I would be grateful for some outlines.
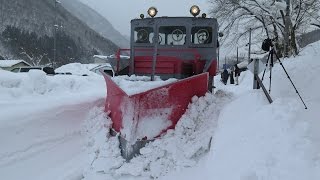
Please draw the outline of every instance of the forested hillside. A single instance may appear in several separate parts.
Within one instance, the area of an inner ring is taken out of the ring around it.
[[[122,35],[116,30],[108,20],[94,10],[89,7],[78,0],[63,0],[61,3],[63,7],[67,9],[67,10],[78,18],[104,37],[109,39],[114,43],[119,46],[123,48],[125,48],[129,47],[129,40]],[[113,18],[115,17],[111,17],[109,18]]]
[[[61,4],[57,3],[57,8],[55,8],[55,0],[0,0],[0,57],[7,59],[23,59],[35,65],[51,63],[57,66],[68,63],[77,61],[84,62],[89,62],[93,54],[108,54],[112,53],[117,49],[117,45],[112,42],[93,30],[62,7]],[[54,29],[56,26],[56,56],[56,60],[54,63]],[[56,16],[56,24],[55,21],[55,14]]]

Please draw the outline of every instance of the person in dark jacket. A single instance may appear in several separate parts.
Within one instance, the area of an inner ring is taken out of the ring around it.
[[[237,65],[236,63],[235,68],[235,81],[236,85],[239,85],[239,79],[238,81],[240,74],[240,70],[238,66]]]
[[[232,68],[229,75],[230,77],[230,84],[234,84],[234,72],[233,68]]]
[[[229,73],[228,73],[227,69],[224,69],[223,73],[222,74],[222,80],[225,85],[226,85],[229,77]]]

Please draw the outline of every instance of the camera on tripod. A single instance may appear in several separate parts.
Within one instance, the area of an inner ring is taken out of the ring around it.
[[[273,47],[273,41],[277,38],[272,39],[269,38],[265,39],[262,43],[262,47],[261,48],[265,51],[270,51],[270,48]]]

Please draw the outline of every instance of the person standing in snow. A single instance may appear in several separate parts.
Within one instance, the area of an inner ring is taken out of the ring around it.
[[[222,74],[222,80],[225,85],[226,85],[229,77],[229,73],[228,73],[227,69],[224,69],[223,73]]]
[[[239,82],[240,70],[239,68],[236,63],[235,68],[235,81],[236,85],[239,85]]]
[[[229,76],[230,76],[230,84],[234,84],[234,72],[233,68],[231,68]]]

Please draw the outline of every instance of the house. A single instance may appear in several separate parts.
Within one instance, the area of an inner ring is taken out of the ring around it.
[[[10,71],[15,68],[22,67],[27,67],[25,66],[29,67],[31,66],[30,64],[23,60],[0,60],[0,68],[4,70]]]

